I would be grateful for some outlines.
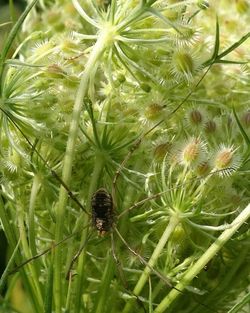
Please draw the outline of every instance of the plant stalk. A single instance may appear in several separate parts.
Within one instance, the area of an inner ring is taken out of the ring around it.
[[[250,216],[250,203],[239,215],[231,224],[231,228],[225,230],[207,250],[193,266],[189,268],[189,269],[183,277],[181,281],[174,287],[177,289],[172,289],[169,293],[161,302],[154,311],[154,313],[159,313],[166,312],[165,310],[169,307],[174,300],[181,294],[180,291],[183,291],[186,286],[193,280],[210,260],[214,257],[225,244],[241,226],[241,225],[247,221]]]
[[[179,222],[179,218],[176,216],[172,216],[169,221],[169,223],[166,228],[157,245],[148,263],[149,266],[146,267],[143,272],[133,291],[133,293],[137,296],[139,295],[143,288],[150,274],[151,270],[154,266],[163,249],[167,242],[170,236]],[[134,300],[135,299],[131,299],[126,305],[123,311],[123,313],[127,313],[131,312]]]
[[[85,254],[86,249],[84,249],[79,257],[77,269],[78,275],[77,274],[75,285],[74,284],[75,289],[73,293],[75,293],[75,301],[74,299],[75,308],[74,312],[77,313],[81,312],[82,306],[82,290],[84,281],[85,267],[85,262],[86,252]],[[87,203],[87,209],[90,209],[91,203],[91,199],[93,194],[97,189],[98,185],[104,165],[104,160],[101,156],[97,155],[96,157],[94,170],[92,176],[89,191]],[[83,229],[83,231],[81,239],[81,245],[82,245],[87,242],[88,230],[89,218],[86,218],[84,222]]]
[[[72,119],[70,126],[65,156],[63,165],[62,178],[65,184],[69,185],[72,169],[73,160],[75,145],[78,133],[80,115],[84,100],[84,98],[87,94],[89,86],[89,80],[93,70],[98,62],[107,46],[110,42],[110,35],[107,29],[100,32],[100,33],[91,53],[82,76],[76,96],[76,98],[73,110]],[[61,249],[56,249],[55,254],[54,298],[55,304],[55,313],[61,313],[62,307],[62,296],[64,293],[62,289],[62,257]],[[58,242],[62,239],[63,231],[63,226],[65,219],[65,211],[68,195],[64,187],[61,185],[60,189],[58,205],[57,204],[56,215],[57,219],[55,235],[55,241]]]

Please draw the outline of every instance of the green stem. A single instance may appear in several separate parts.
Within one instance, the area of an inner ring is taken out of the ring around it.
[[[1,223],[3,227],[8,243],[12,252],[14,251],[17,244],[17,242],[13,225],[5,207],[5,201],[2,195],[0,195],[0,217]]]
[[[250,300],[250,292],[248,292],[244,297],[229,310],[228,313],[233,313],[244,312],[243,308],[248,304],[249,306]]]
[[[72,169],[73,157],[79,126],[79,122],[81,110],[83,104],[84,98],[87,94],[89,85],[89,79],[92,74],[92,72],[99,60],[105,49],[110,42],[110,35],[108,30],[103,30],[99,35],[95,45],[94,46],[87,63],[81,79],[77,93],[72,116],[72,120],[70,125],[69,134],[63,166],[62,175],[62,179],[68,186],[70,180]],[[55,254],[54,298],[55,302],[55,313],[61,313],[62,307],[62,296],[64,293],[62,289],[62,279],[61,275],[62,271],[62,254],[61,249],[56,249]],[[67,192],[63,186],[60,187],[59,199],[56,214],[57,219],[55,235],[55,241],[58,242],[62,239],[63,231],[63,226],[65,219],[65,210],[68,196]]]
[[[0,279],[0,294],[2,294],[6,286],[6,282],[8,278],[8,272],[11,268],[13,265],[15,261],[15,259],[18,253],[19,246],[20,240],[19,240],[10,258],[2,275]]]
[[[98,301],[96,304],[96,306],[93,311],[93,312],[98,313],[102,313],[107,305],[107,301],[108,295],[110,291],[110,287],[111,281],[113,277],[114,273],[114,261],[112,256],[110,255],[108,255],[108,260],[107,258],[106,266],[104,270],[100,286],[99,285],[98,298],[97,296]]]
[[[75,308],[74,312],[76,313],[81,312],[82,306],[82,289],[85,276],[85,266],[84,268],[85,263],[86,253],[85,254],[86,249],[84,249],[80,256],[79,255],[77,270],[78,274],[76,278],[75,289],[76,290],[72,293],[75,293]],[[90,208],[91,204],[91,199],[93,194],[96,190],[98,186],[98,182],[99,182],[104,165],[104,161],[101,155],[96,157],[94,170],[93,172],[89,189],[89,193],[87,203],[87,209]],[[89,220],[87,217],[84,221],[83,230],[81,241],[81,245],[85,243],[87,239],[88,233],[88,229],[87,225],[89,224]]]
[[[36,243],[35,221],[34,216],[35,207],[35,203],[39,189],[40,189],[40,180],[38,176],[39,175],[35,175],[32,186],[30,198],[29,209],[28,219],[29,231],[29,240],[30,248],[32,255],[32,256],[37,254]]]
[[[22,259],[19,253],[15,254],[16,247],[20,248],[20,238],[18,242],[17,242],[15,234],[14,225],[14,223],[11,223],[12,219],[8,214],[3,201],[4,197],[0,196],[0,219],[4,229],[6,237],[13,255],[15,255],[15,261],[20,264],[22,261]],[[29,296],[34,309],[35,309],[35,311],[38,306],[35,294],[34,289],[30,280],[30,276],[26,275],[26,271],[22,268],[20,271],[21,277],[22,275],[23,282],[26,287],[26,291]],[[5,279],[9,277],[5,275],[2,276],[0,281],[3,287],[5,283]],[[10,260],[10,265],[7,265],[6,272],[8,267],[11,266],[12,260]]]
[[[142,274],[133,291],[133,293],[137,296],[139,295],[143,288],[148,278],[151,271],[151,268],[153,268],[164,247],[170,236],[179,222],[179,221],[178,217],[174,216],[172,216],[169,221],[169,223],[166,228],[157,245],[148,263],[149,266],[145,268]],[[123,313],[127,313],[131,312],[134,300],[135,299],[131,299],[126,305],[123,311]]]
[[[30,285],[32,289],[33,296],[35,296],[35,299],[31,299],[34,301],[36,308],[36,313],[43,312],[43,299],[38,277],[33,264],[30,263],[26,266],[28,266],[28,270],[29,272],[27,276],[28,276],[28,280],[30,281]],[[27,259],[31,257],[31,253],[30,248],[27,241],[27,234],[25,229],[24,216],[24,209],[21,204],[17,206],[17,221],[19,230],[21,246],[24,255]]]
[[[204,267],[219,251],[225,244],[241,226],[241,225],[247,221],[250,216],[250,203],[239,215],[231,224],[231,228],[225,230],[217,239],[200,258],[186,273],[182,279],[175,287],[177,289],[172,289],[168,295],[164,298],[154,311],[154,313],[161,313],[165,311],[177,297],[181,294],[180,291],[183,291],[186,286],[195,278]]]

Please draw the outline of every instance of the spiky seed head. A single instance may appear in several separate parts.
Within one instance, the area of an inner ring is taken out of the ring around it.
[[[57,64],[52,64],[47,67],[46,72],[44,72],[45,76],[47,76],[51,78],[63,78],[65,75],[65,73],[61,67]]]
[[[62,42],[61,40],[60,48],[63,53],[71,53],[77,51],[78,51],[79,47],[79,43],[73,38],[67,37],[69,38],[63,38]]]
[[[189,80],[193,77],[198,68],[198,60],[192,52],[188,51],[186,47],[184,48],[178,49],[178,50],[174,52],[172,57],[170,66],[171,68],[171,72],[176,78],[178,80],[184,79]]]
[[[193,166],[198,164],[202,162],[204,160],[205,152],[205,145],[201,140],[199,137],[192,137],[185,143],[180,151],[179,158],[181,164],[189,166]]]
[[[224,150],[219,152],[216,157],[215,162],[216,167],[222,169],[224,168],[229,167],[232,162],[233,157],[233,153],[232,153],[231,149],[224,149]]]
[[[142,98],[142,104],[141,108],[142,108],[141,116],[140,120],[145,124],[152,124],[163,119],[166,115],[166,108],[167,104],[165,98],[165,96],[161,94],[157,91],[151,91],[149,94]]]
[[[55,43],[51,41],[47,40],[45,40],[36,43],[34,48],[30,50],[34,58],[39,58],[39,59],[44,57],[50,54],[53,55],[54,47],[55,47]]]
[[[183,159],[187,161],[188,162],[192,162],[196,160],[199,154],[199,146],[197,141],[193,141],[193,142],[188,144],[183,151]]]
[[[193,109],[193,110],[189,112],[189,115],[190,123],[194,125],[200,125],[202,123],[203,119],[203,117],[201,111],[200,111],[197,109]]]
[[[210,171],[211,169],[210,165],[208,161],[204,161],[206,162],[203,162],[199,164],[198,165],[196,169],[196,171],[199,176],[203,176],[207,175]]]
[[[195,129],[197,131],[200,133],[202,130],[204,126],[206,120],[207,112],[203,108],[195,106],[193,106],[186,111],[185,119],[185,123],[191,131],[193,134]]]
[[[176,41],[179,46],[191,45],[192,44],[198,39],[198,33],[196,29],[188,25],[183,25],[179,27],[179,31],[176,35]]]
[[[236,150],[233,146],[226,146],[222,144],[220,146],[213,159],[213,166],[216,171],[221,171],[220,175],[229,175],[232,171],[237,169],[240,164],[240,160],[236,153],[237,148]]]
[[[168,152],[169,153],[171,150],[172,144],[169,142],[164,142],[166,143],[161,143],[156,146],[154,150],[154,155],[157,161],[162,161]]]
[[[157,103],[153,103],[149,105],[148,105],[146,109],[145,110],[145,117],[149,120],[153,121],[157,120],[160,116],[162,112],[163,108],[162,105],[161,105]]]
[[[176,52],[173,57],[173,61],[175,65],[176,70],[181,73],[184,74],[188,74],[193,72],[194,66],[193,60],[191,55],[187,52],[181,51],[177,52]]]
[[[5,168],[11,173],[17,172],[17,170],[22,168],[21,163],[21,157],[19,153],[17,153],[13,148],[12,153],[11,151],[7,157],[7,152],[6,154],[6,158],[4,158],[1,162],[4,168]],[[4,153],[5,155],[5,152]]]
[[[216,122],[212,120],[208,120],[205,124],[205,132],[208,134],[212,134],[216,131],[217,127],[216,123],[214,123]]]

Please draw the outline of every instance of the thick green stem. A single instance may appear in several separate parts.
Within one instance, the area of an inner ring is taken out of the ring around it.
[[[108,255],[108,257],[105,268],[103,274],[100,286],[99,285],[98,295],[97,300],[98,298],[98,303],[96,303],[96,306],[94,310],[95,313],[102,313],[107,305],[107,301],[108,295],[110,291],[110,287],[111,281],[113,277],[114,273],[114,261],[112,255]]]
[[[85,270],[84,264],[85,265],[86,250],[84,249],[80,256],[79,257],[77,269],[78,274],[76,278],[75,287],[73,294],[75,294],[75,308],[74,312],[76,313],[81,312],[82,304],[82,290],[84,278]],[[104,161],[101,155],[100,156],[96,156],[95,165],[90,184],[88,197],[87,204],[87,209],[91,208],[90,207],[91,199],[94,192],[96,191],[104,165]],[[82,246],[86,242],[88,233],[88,229],[87,225],[89,224],[89,219],[85,219],[83,227],[83,231],[81,240],[81,244]]]
[[[108,44],[110,44],[110,34],[108,29],[104,29],[99,35],[96,43],[94,46],[87,63],[81,79],[79,87],[77,92],[76,99],[73,110],[72,119],[70,126],[69,134],[63,166],[62,175],[62,180],[68,185],[69,185],[72,169],[73,158],[76,140],[78,134],[80,114],[83,104],[84,98],[87,94],[89,85],[89,77],[94,74],[92,72]],[[62,270],[62,257],[60,249],[56,249],[55,254],[55,272],[54,289],[55,311],[57,313],[61,313],[62,309],[62,300],[61,296],[65,293],[62,290],[62,276],[61,278]],[[57,221],[56,228],[55,241],[57,242],[62,239],[63,231],[63,224],[65,220],[65,210],[68,196],[67,192],[63,186],[61,186],[60,191],[56,214]]]
[[[148,278],[151,271],[151,268],[153,268],[157,260],[170,236],[179,222],[179,221],[178,217],[174,216],[173,215],[170,219],[169,223],[165,230],[156,247],[148,263],[149,266],[146,267],[143,272],[133,291],[133,293],[137,296],[139,295],[143,288]],[[131,312],[134,300],[133,299],[128,302],[127,303],[123,311],[123,313],[127,313]]]
[[[217,239],[200,258],[186,273],[182,279],[175,287],[177,289],[172,289],[168,295],[164,298],[154,311],[154,313],[159,313],[166,312],[165,310],[169,307],[174,300],[179,296],[184,289],[199,273],[204,267],[218,252],[233,235],[241,226],[241,225],[247,221],[250,216],[250,203],[239,215],[231,224],[231,228],[225,230]]]

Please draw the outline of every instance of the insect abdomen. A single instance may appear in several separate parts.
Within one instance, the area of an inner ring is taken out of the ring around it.
[[[111,194],[110,194],[103,188],[101,188],[96,191],[92,197],[91,201],[92,215],[92,219],[94,227],[98,230],[98,234],[102,236],[106,234],[105,233],[111,229],[113,221],[113,202]]]

